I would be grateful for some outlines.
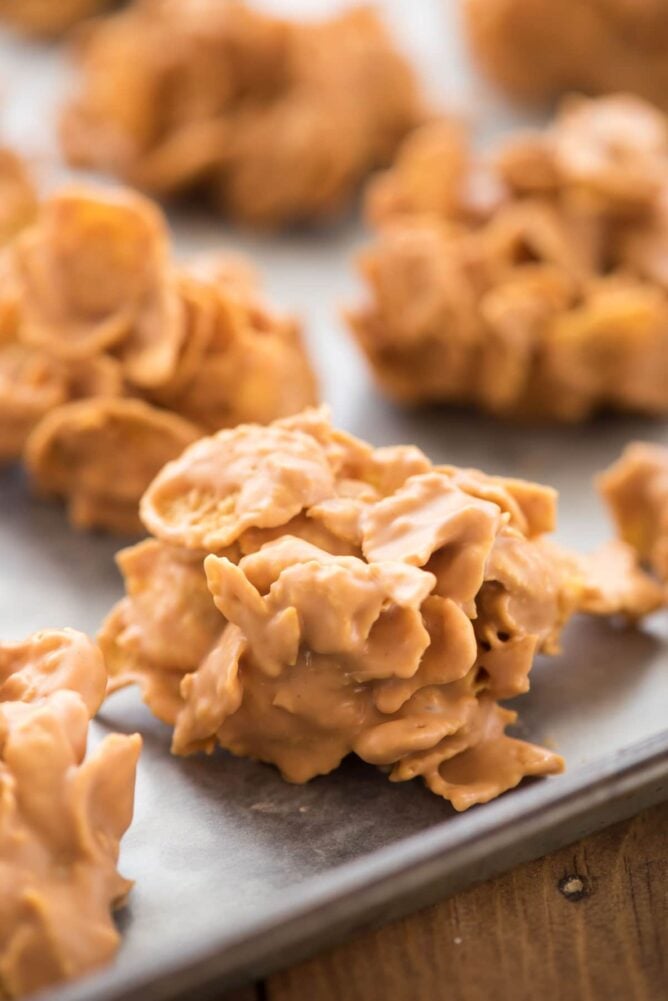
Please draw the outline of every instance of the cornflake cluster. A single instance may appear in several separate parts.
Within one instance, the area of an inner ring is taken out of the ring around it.
[[[668,583],[668,447],[638,442],[628,446],[618,461],[600,477],[599,484],[603,495],[608,504],[622,539],[636,551],[640,559],[649,565],[663,583]]]
[[[604,93],[623,88],[664,107],[668,106],[668,64],[665,57],[668,46],[668,8],[663,0],[598,0],[590,2],[577,0],[462,0],[468,34],[475,53],[491,78],[514,96],[533,102],[542,101],[565,92],[576,90],[588,93]]]
[[[0,19],[27,34],[46,38],[58,36],[78,22],[109,7],[115,0],[0,0]]]
[[[344,209],[368,171],[390,159],[398,143],[424,113],[414,76],[370,8],[353,9],[323,23],[299,23],[264,15],[235,0],[139,0],[124,11],[90,28],[80,46],[81,91],[66,110],[62,125],[63,146],[71,162],[115,172],[133,184],[162,196],[196,189],[207,191],[220,211],[253,226],[270,227],[325,219]]]
[[[350,314],[350,322],[382,388],[400,402],[443,401],[476,406],[498,415],[578,421],[603,408],[658,414],[668,412],[668,126],[664,115],[636,98],[618,95],[592,100],[574,98],[563,102],[553,124],[542,133],[519,135],[503,143],[490,160],[472,154],[465,132],[456,123],[441,121],[422,127],[405,142],[395,166],[370,187],[367,210],[380,232],[377,242],[362,258],[362,270],[370,288],[368,303]]]
[[[88,723],[105,696],[106,673],[99,649],[82,634],[68,630],[37,633],[23,643],[0,645],[0,927],[0,999],[13,999],[90,970],[112,959],[120,940],[109,911],[122,905],[131,886],[116,870],[120,841],[132,819],[136,764],[142,743],[139,736],[108,735],[85,761]]]
[[[173,263],[163,216],[151,202],[134,194],[72,187],[44,202],[34,225],[21,234],[0,261],[0,462],[23,457],[39,490],[66,498],[74,524],[130,533],[139,530],[138,499],[160,468],[205,432],[247,420],[271,420],[315,402],[314,381],[296,323],[269,310],[261,300],[252,274],[237,260],[217,258],[187,267]]]
[[[422,776],[429,788],[461,810],[491,799],[528,776],[561,771],[560,756],[504,734],[515,715],[497,703],[526,691],[534,654],[556,652],[559,629],[574,609],[639,616],[659,604],[658,588],[633,567],[633,560],[621,542],[601,557],[580,558],[549,545],[542,537],[554,527],[555,495],[551,489],[523,481],[491,477],[477,471],[434,465],[415,446],[375,448],[332,427],[324,411],[311,410],[268,426],[246,425],[197,441],[158,475],[141,501],[142,520],[153,537],[118,555],[128,594],[110,613],[99,636],[114,690],[136,681],[155,715],[174,726],[173,751],[178,754],[213,750],[217,743],[235,753],[274,763],[288,781],[303,782],[334,769],[349,752],[387,769],[393,782]],[[616,573],[601,572],[600,558],[613,562]]]

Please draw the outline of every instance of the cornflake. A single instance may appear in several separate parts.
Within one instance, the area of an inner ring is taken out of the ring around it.
[[[325,410],[308,410],[267,427],[251,423],[201,440],[163,468],[142,498],[141,515],[153,537],[119,554],[127,594],[109,615],[98,638],[109,666],[111,691],[136,682],[156,716],[174,726],[173,752],[183,754],[222,748],[275,764],[287,780],[298,783],[333,770],[349,752],[386,769],[392,782],[422,776],[428,787],[460,809],[492,799],[527,776],[555,773],[564,767],[560,756],[504,733],[517,716],[497,703],[527,691],[534,654],[557,652],[560,629],[575,610],[640,617],[661,603],[660,588],[636,567],[632,551],[621,542],[614,583],[603,570],[606,551],[585,558],[552,545],[544,537],[554,526],[556,495],[550,487],[434,464],[412,445],[377,449],[332,427]]]
[[[393,167],[371,184],[367,199],[367,213],[380,232],[376,243],[361,258],[361,268],[370,290],[367,303],[349,314],[352,329],[382,389],[399,402],[442,401],[475,406],[500,416],[580,421],[602,408],[658,414],[668,412],[668,121],[662,113],[632,96],[616,95],[592,100],[573,98],[563,102],[552,125],[543,132],[510,137],[487,159],[473,153],[461,124],[442,120],[424,126],[406,140]]]
[[[39,491],[66,499],[74,524],[125,533],[139,531],[138,500],[159,469],[204,433],[252,419],[269,421],[315,402],[315,383],[295,320],[276,314],[262,303],[254,276],[242,262],[218,256],[183,266],[172,261],[164,216],[149,200],[128,191],[106,192],[75,186],[50,197],[41,207],[36,220],[7,247],[0,270],[0,461],[11,461],[23,456]]]
[[[474,53],[492,80],[513,96],[529,102],[541,102],[565,92],[606,93],[622,87],[662,106],[667,107],[668,73],[665,56],[668,43],[668,10],[663,0],[643,0],[642,4],[621,0],[600,0],[584,3],[580,0],[483,0],[462,0],[465,22]]]
[[[668,583],[668,448],[654,444],[638,442],[628,446],[620,458],[599,479],[600,489],[610,509],[622,539],[633,548],[643,562],[647,563],[664,583]]]
[[[80,92],[65,111],[61,129],[63,145],[70,162],[114,172],[136,186],[162,196],[193,190],[206,191],[221,212],[247,224],[271,228],[326,219],[346,209],[362,179],[375,167],[388,161],[402,137],[425,115],[413,72],[396,50],[373,10],[356,8],[320,23],[301,23],[265,15],[236,0],[140,0],[117,15],[91,27],[79,46]]]
[[[87,726],[105,696],[106,672],[99,649],[81,633],[67,630],[37,633],[21,643],[0,645],[0,886],[0,998],[13,999],[96,968],[113,958],[120,941],[110,911],[122,905],[132,884],[116,870],[120,841],[132,819],[136,765],[141,746],[140,736],[108,735],[86,759]]]

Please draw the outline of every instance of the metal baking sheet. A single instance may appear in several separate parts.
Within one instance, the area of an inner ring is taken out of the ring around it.
[[[209,994],[264,973],[363,928],[389,920],[528,858],[535,857],[668,796],[668,614],[659,614],[635,632],[603,622],[577,621],[568,629],[563,656],[536,664],[530,693],[518,701],[521,736],[547,742],[567,758],[565,775],[533,783],[462,816],[417,784],[390,785],[379,771],[351,759],[333,774],[302,787],[286,785],[272,768],[219,753],[212,758],[171,759],[168,730],[151,718],[134,691],[111,698],[94,726],[94,741],[110,730],[144,733],[145,747],[139,769],[135,820],[123,844],[121,871],[137,881],[127,909],[118,917],[124,940],[116,964],[93,978],[49,994],[52,1001],[162,1001]],[[224,246],[251,254],[264,275],[271,299],[303,315],[324,394],[339,425],[378,444],[415,442],[435,459],[551,482],[561,492],[560,540],[587,550],[611,532],[590,479],[633,438],[668,441],[668,426],[640,420],[612,419],[577,428],[526,429],[471,415],[438,410],[407,413],[393,409],[375,393],[361,360],[338,319],[339,307],[360,294],[350,259],[366,237],[352,219],[327,232],[272,239],[233,233],[201,210],[171,216],[180,253]],[[0,473],[0,637],[18,638],[37,628],[70,625],[93,633],[122,588],[113,563],[115,539],[72,534],[60,508],[31,499],[19,468]],[[407,49],[417,58],[432,93],[470,115],[483,142],[519,119],[476,78],[466,61],[453,4],[445,0],[391,0],[383,5]],[[62,51],[0,37],[0,85],[4,98],[0,133],[32,155],[48,189],[68,175],[56,160],[52,118],[68,82]],[[326,2],[277,0],[264,6],[317,13],[332,6]]]

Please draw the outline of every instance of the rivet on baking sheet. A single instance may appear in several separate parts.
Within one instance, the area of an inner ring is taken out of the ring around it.
[[[576,902],[590,895],[590,890],[587,881],[582,877],[577,874],[571,874],[563,877],[558,884],[558,889],[566,899],[572,902]]]

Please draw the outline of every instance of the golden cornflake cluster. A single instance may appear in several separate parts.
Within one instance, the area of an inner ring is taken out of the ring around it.
[[[616,463],[600,477],[599,484],[603,495],[611,511],[622,539],[634,549],[642,561],[648,564],[663,583],[668,583],[668,447],[640,442],[629,445]]]
[[[0,0],[0,20],[6,21],[12,26],[27,34],[48,38],[58,36],[78,22],[109,7],[114,0]]]
[[[445,401],[479,407],[498,415],[578,421],[605,407],[654,414],[668,413],[668,122],[663,114],[635,98],[618,95],[592,100],[572,98],[562,104],[553,124],[542,133],[519,135],[506,141],[489,160],[473,154],[461,126],[444,120],[422,127],[405,142],[395,166],[370,187],[367,213],[380,230],[378,241],[362,258],[362,270],[371,290],[367,304],[350,314],[350,322],[382,388],[400,402]]]
[[[622,88],[668,108],[668,7],[663,0],[530,0],[462,0],[469,37],[475,53],[489,76],[512,95],[531,102],[542,101],[568,91],[603,93]]]
[[[196,190],[206,190],[222,212],[251,225],[274,227],[329,218],[347,206],[361,180],[376,166],[387,161],[406,132],[424,115],[413,73],[392,44],[376,15],[369,8],[352,9],[326,22],[302,24],[264,15],[235,0],[141,0],[89,30],[80,47],[81,90],[66,111],[62,125],[63,146],[71,162],[113,171],[135,185],[160,195]]]
[[[188,267],[174,264],[162,215],[150,201],[131,193],[71,188],[44,202],[34,225],[20,235],[0,261],[0,462],[23,456],[37,486],[45,493],[65,497],[75,524],[131,533],[139,529],[138,499],[160,468],[202,433],[247,420],[267,420],[294,412],[315,401],[314,381],[295,321],[275,314],[262,304],[252,275],[240,262],[219,257]]]
[[[332,427],[324,411],[309,410],[268,426],[246,425],[200,440],[164,468],[142,498],[141,517],[153,537],[118,555],[128,594],[109,614],[99,638],[109,668],[112,690],[137,682],[155,715],[174,726],[173,749],[178,755],[222,747],[277,765],[285,778],[298,783],[333,770],[349,752],[388,769],[393,782],[419,777],[461,811],[515,786],[524,776],[560,772],[563,761],[555,754],[504,734],[515,715],[497,703],[528,690],[528,674],[536,651],[555,652],[561,626],[574,609],[639,616],[659,604],[658,588],[637,570],[622,543],[614,548],[615,592],[597,557],[584,559],[550,546],[542,537],[554,527],[555,493],[547,487],[434,464],[415,446],[375,448]]]
[[[139,736],[108,735],[85,761],[88,723],[105,696],[106,673],[99,649],[82,634],[68,630],[37,633],[23,643],[0,645],[0,998],[13,999],[90,970],[112,959],[120,941],[110,911],[122,904],[131,886],[116,870],[120,841],[132,819],[136,765],[141,745]]]

